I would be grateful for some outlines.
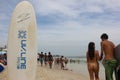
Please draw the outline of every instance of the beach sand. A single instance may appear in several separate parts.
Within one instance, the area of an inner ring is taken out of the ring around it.
[[[75,73],[71,70],[61,70],[59,67],[59,69],[54,67],[51,69],[48,67],[44,67],[46,66],[41,67],[39,63],[37,66],[36,76],[36,80],[89,80],[88,77],[90,75],[86,75]],[[0,74],[0,80],[10,80],[8,79],[7,78],[7,69],[6,69],[1,73]]]

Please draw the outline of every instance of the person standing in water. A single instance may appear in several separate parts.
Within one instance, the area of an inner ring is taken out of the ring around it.
[[[95,43],[94,42],[90,42],[88,46],[88,50],[86,54],[87,62],[88,69],[90,77],[90,80],[94,80],[95,77],[95,80],[99,80],[99,63],[98,62],[100,58],[99,56],[99,52],[96,50],[95,49]]]
[[[101,56],[100,60],[102,60],[103,56],[104,55],[105,55],[103,60],[103,64],[105,69],[106,80],[113,80],[113,73],[115,70],[116,64],[117,62],[114,57],[114,53],[115,47],[114,43],[108,40],[108,35],[105,33],[104,32],[101,36],[101,41],[102,39],[101,44]]]

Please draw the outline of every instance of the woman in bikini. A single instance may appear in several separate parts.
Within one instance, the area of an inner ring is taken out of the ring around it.
[[[95,80],[99,80],[99,62],[98,64],[99,58],[99,54],[97,50],[95,50],[95,43],[94,42],[90,42],[88,46],[88,50],[86,54],[87,62],[88,69],[90,77],[90,80],[94,80],[95,77]]]

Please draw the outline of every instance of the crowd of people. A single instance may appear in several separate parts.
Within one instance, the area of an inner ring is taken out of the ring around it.
[[[38,59],[37,57],[38,62],[40,62],[41,66],[43,66],[43,62],[44,62],[46,67],[47,65],[48,62],[50,68],[52,68],[53,58],[52,54],[50,53],[52,52],[48,52],[48,56],[46,52],[44,55],[42,51],[41,53],[38,53]]]
[[[52,68],[53,64],[57,66],[60,66],[62,68],[60,69],[66,70],[68,68],[66,66],[68,62],[68,59],[67,58],[63,56],[59,57],[52,57],[54,56],[50,53],[52,52],[48,52],[48,54],[46,53],[40,52],[42,53],[38,53],[38,59],[37,57],[38,62],[38,64],[39,62],[42,67],[44,63],[45,66],[49,65],[50,69]]]
[[[59,65],[58,66],[60,65],[61,69],[65,70],[69,69],[67,67],[68,59],[66,57],[62,56],[59,58],[60,57],[56,58],[55,59],[55,65]]]
[[[102,61],[103,65],[105,69],[105,76],[106,80],[113,80],[113,73],[115,70],[115,74],[116,80],[120,80],[120,64],[119,66],[120,62],[119,64],[120,61],[118,61],[116,60],[114,54],[115,56],[115,46],[113,42],[108,40],[108,35],[105,33],[103,33],[100,38],[101,38],[101,53],[99,57],[99,52],[96,48],[95,50],[95,44],[94,42],[90,42],[88,45],[88,50],[86,54],[87,61],[87,65],[90,77],[90,80],[99,80],[99,61],[103,60]],[[63,56],[59,57],[53,57],[53,54],[52,56],[51,52],[46,53],[40,52],[42,53],[38,53],[38,55],[37,60],[39,64],[40,62],[41,68],[44,64],[45,66],[49,66],[50,70],[51,68],[52,70],[53,64],[57,66],[61,66],[59,67],[63,70],[67,70],[68,69],[67,66],[68,60],[67,58]],[[0,57],[0,71],[1,73],[4,69],[4,66],[8,65],[7,64],[7,54],[1,54]],[[72,62],[72,60],[69,61]],[[80,62],[79,60],[78,62]]]

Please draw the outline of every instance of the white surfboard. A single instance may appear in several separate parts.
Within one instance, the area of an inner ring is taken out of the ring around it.
[[[8,37],[8,51],[7,53],[8,59],[7,58],[8,63],[8,80],[35,80],[36,73],[37,57],[37,44],[36,35],[37,37],[36,32],[36,20],[34,10],[32,5],[27,1],[23,1],[19,3],[16,7],[13,13],[10,25]]]

